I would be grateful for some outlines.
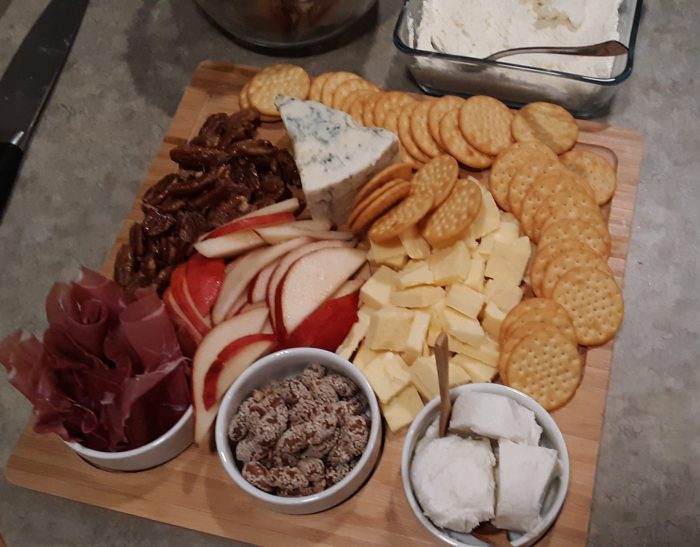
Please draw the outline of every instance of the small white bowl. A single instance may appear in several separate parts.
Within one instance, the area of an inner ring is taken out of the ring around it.
[[[230,388],[223,400],[216,421],[215,438],[220,459],[228,474],[237,485],[267,508],[278,512],[290,514],[308,514],[322,511],[341,503],[354,494],[367,479],[376,465],[380,454],[382,435],[382,419],[378,403],[371,387],[361,372],[348,361],[328,351],[311,348],[295,348],[274,353],[259,360],[247,369]],[[307,366],[316,362],[354,381],[368,400],[371,423],[367,447],[356,465],[347,476],[331,487],[317,494],[299,497],[282,497],[263,492],[246,481],[239,470],[228,436],[228,425],[239,406],[256,388],[260,388],[275,380],[300,374]]]
[[[461,392],[471,391],[501,395],[512,399],[535,413],[536,420],[543,430],[540,445],[559,451],[559,460],[561,471],[559,477],[553,481],[545,497],[537,527],[525,534],[509,532],[510,543],[515,547],[525,547],[533,545],[554,523],[563,505],[569,485],[569,460],[568,451],[562,433],[549,413],[532,398],[516,390],[499,384],[477,383],[460,386],[451,390],[451,398],[453,402]],[[410,479],[410,467],[416,443],[423,437],[428,427],[439,416],[439,397],[426,405],[414,420],[405,439],[402,454],[401,468],[404,490],[410,505],[419,521],[437,538],[450,545],[457,546],[488,546],[472,535],[453,531],[435,526],[424,514],[414,494]]]
[[[138,448],[119,452],[106,452],[90,449],[74,442],[66,442],[66,444],[85,460],[100,468],[111,471],[139,471],[152,468],[171,460],[185,450],[193,442],[194,430],[193,409],[191,405],[174,426],[158,438]]]

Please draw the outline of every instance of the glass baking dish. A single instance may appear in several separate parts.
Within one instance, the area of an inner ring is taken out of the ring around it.
[[[611,78],[594,77],[516,64],[516,62],[494,61],[419,49],[417,45],[417,29],[421,21],[423,0],[405,0],[394,30],[394,43],[399,50],[411,57],[409,69],[418,86],[425,92],[432,95],[454,94],[459,95],[489,95],[499,98],[511,106],[518,107],[533,101],[547,101],[559,104],[581,119],[604,115],[615,93],[632,72],[635,43],[642,10],[642,0],[621,0],[618,29],[621,40],[629,49],[629,55],[615,57]],[[516,56],[509,59],[517,60]]]

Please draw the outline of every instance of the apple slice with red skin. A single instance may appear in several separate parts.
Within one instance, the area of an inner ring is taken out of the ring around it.
[[[249,287],[248,296],[248,302],[252,303],[265,302],[267,287],[274,271],[281,259],[281,258],[267,265],[256,277]]]
[[[365,281],[358,279],[350,279],[343,284],[330,298],[329,300],[339,298],[356,292],[360,290]]]
[[[275,213],[243,218],[238,218],[219,227],[204,235],[201,239],[204,240],[213,239],[234,233],[239,231],[255,229],[280,224],[292,223],[295,219],[293,213],[280,212],[282,213]]]
[[[187,263],[185,275],[186,279],[187,288],[194,304],[198,312],[204,317],[208,317],[224,279],[225,273],[225,262],[221,259],[211,259],[199,254],[195,254]]]
[[[283,340],[301,324],[303,320],[340,288],[366,261],[366,252],[358,249],[343,247],[331,247],[318,250],[308,254],[299,259],[291,266],[278,287],[275,298],[275,316],[274,324],[278,337]]]
[[[186,263],[177,267],[171,275],[170,286],[172,297],[192,325],[203,335],[207,333],[211,328],[211,322],[209,316],[203,316],[196,307],[187,286],[186,279]]]
[[[266,292],[266,300],[267,304],[270,309],[270,316],[274,328],[276,316],[274,312],[276,290],[285,275],[289,269],[297,260],[305,255],[320,249],[330,247],[337,247],[350,246],[352,243],[341,241],[321,240],[323,241],[315,241],[294,250],[282,257],[274,270],[267,287]]]
[[[300,204],[298,198],[291,198],[272,204],[239,217],[238,220],[259,216],[281,213],[295,213],[299,208]]]
[[[300,324],[277,349],[284,349],[298,347],[310,347],[324,349],[334,353],[358,319],[357,311],[359,298],[359,291],[339,297],[325,301]]]
[[[228,270],[220,291],[212,310],[212,319],[215,324],[220,323],[226,317],[241,294],[246,295],[246,290],[248,285],[260,271],[272,262],[294,249],[311,241],[309,238],[298,238],[280,244],[253,251],[238,259],[234,263]]]
[[[234,233],[219,237],[205,240],[201,240],[194,244],[195,249],[201,254],[210,258],[228,258],[236,256],[266,244],[264,240],[253,230],[242,230]]]
[[[291,223],[283,224],[261,228],[254,230],[269,244],[273,244],[288,240],[296,237],[300,237],[305,235],[317,239],[332,240],[330,239],[345,240],[350,240],[354,238],[354,234],[350,232],[336,231],[325,231],[309,230],[296,226],[305,220]]]
[[[260,334],[266,323],[269,315],[267,307],[260,307],[239,315],[216,326],[203,338],[194,355],[192,367],[192,395],[195,414],[195,439],[197,443],[204,438],[216,414],[211,408],[207,410],[204,404],[204,383],[208,370],[217,359],[222,350],[238,339],[251,335]],[[252,352],[256,355],[251,359],[255,360],[259,357],[258,352]],[[251,357],[246,353],[242,353],[247,359]]]
[[[195,328],[186,316],[174,298],[170,287],[168,287],[163,294],[163,301],[169,316],[174,323],[182,330],[186,332],[191,342],[186,344],[189,353],[193,353],[197,346],[201,341],[203,337],[201,333]]]

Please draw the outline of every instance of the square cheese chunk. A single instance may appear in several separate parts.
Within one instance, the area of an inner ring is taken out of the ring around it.
[[[485,332],[494,339],[498,339],[500,332],[501,326],[506,316],[506,314],[497,307],[493,302],[489,302],[485,308],[482,320],[482,326]]]
[[[449,346],[451,351],[455,352],[486,364],[492,367],[497,367],[500,354],[498,343],[486,335],[477,344],[473,345],[464,343],[452,337],[449,338]]]
[[[459,366],[469,375],[473,382],[478,383],[489,383],[496,377],[498,370],[495,366],[491,366],[483,362],[463,354],[456,354],[452,359],[455,364]]]
[[[504,241],[509,238],[513,241],[521,236],[520,223],[512,213],[501,211],[501,225],[499,229],[500,236],[497,236],[497,239]],[[511,239],[510,234],[516,234]],[[509,234],[507,237],[506,234]]]
[[[493,249],[488,259],[485,271],[485,276],[493,279],[497,279],[517,285],[521,283],[526,268],[530,257],[531,251],[530,240],[526,235],[511,243],[495,242]]]
[[[439,384],[435,357],[432,355],[419,357],[409,368],[412,381],[422,396],[427,400],[431,400],[439,395]],[[449,385],[450,388],[465,384],[471,381],[470,377],[457,365],[451,363],[448,365]]]
[[[358,369],[362,370],[372,361],[383,354],[385,352],[379,351],[375,351],[370,349],[368,344],[365,340],[360,344],[354,357],[352,362]]]
[[[535,528],[539,522],[542,505],[552,481],[560,472],[557,451],[546,447],[521,445],[502,438],[499,442],[499,463],[497,473],[497,500],[494,523],[496,527],[522,532],[527,532]]]
[[[485,298],[487,302],[493,302],[501,310],[507,314],[522,300],[523,294],[522,288],[518,285],[505,281],[497,279],[491,279],[486,282],[484,293]]]
[[[417,390],[413,385],[409,385],[394,397],[389,403],[381,405],[383,415],[391,431],[396,432],[409,425],[422,409],[424,405]]]
[[[410,261],[398,274],[398,281],[401,288],[407,288],[419,285],[431,285],[434,281],[434,276],[428,265],[427,261],[423,260],[418,261]]]
[[[387,352],[370,362],[362,371],[371,385],[377,396],[380,401],[385,404],[387,403],[410,383],[411,377],[408,367],[400,356],[391,352]]]
[[[366,340],[371,350],[386,350],[400,352],[404,351],[406,346],[406,342],[410,334],[414,314],[411,310],[390,306],[386,306],[374,312],[370,318],[370,322],[366,336]]]
[[[389,299],[390,304],[401,307],[410,308],[422,308],[430,306],[436,303],[444,298],[445,294],[444,290],[439,287],[423,285],[392,292]]]
[[[458,283],[451,286],[448,291],[445,302],[447,306],[456,310],[469,317],[476,319],[478,316],[484,304],[484,295],[465,284]]]
[[[349,359],[355,351],[364,337],[368,329],[369,325],[370,317],[373,311],[365,305],[358,310],[358,320],[352,327],[344,340],[336,350],[336,354],[345,359]]]
[[[464,241],[459,241],[451,247],[434,251],[429,260],[429,265],[434,275],[434,283],[437,285],[445,285],[464,280],[468,275],[471,260],[469,250]]]
[[[431,251],[430,245],[427,242],[420,234],[417,225],[413,225],[398,236],[402,244],[407,255],[412,259],[426,259],[430,257]]]
[[[488,259],[493,249],[494,244],[495,240],[495,234],[491,233],[481,238],[478,246],[474,254],[476,254],[485,258]]]
[[[404,352],[402,354],[407,363],[412,363],[421,355],[428,331],[431,316],[429,311],[415,310],[413,319],[408,337],[406,341]]]
[[[482,201],[480,209],[476,217],[467,230],[467,236],[474,239],[478,239],[497,230],[501,224],[500,211],[491,193],[482,184],[477,182],[482,192]],[[470,180],[475,180],[471,176]]]
[[[380,244],[370,240],[370,250],[373,261],[382,264],[388,259],[407,256],[403,246],[398,238],[394,238],[384,243]]]
[[[373,308],[378,309],[389,303],[390,293],[398,287],[398,280],[396,272],[387,266],[381,266],[364,284],[360,291],[360,301],[365,304]]]
[[[471,260],[469,271],[467,276],[463,283],[477,291],[482,292],[484,291],[484,281],[485,259],[477,253]]]
[[[502,395],[470,391],[464,391],[454,401],[449,427],[450,431],[487,437],[493,439],[505,439],[524,444],[535,446],[539,444],[542,429],[536,421],[534,412],[521,405],[511,398]]]
[[[447,333],[460,341],[469,344],[478,344],[484,335],[484,331],[478,320],[466,316],[448,307],[442,312],[442,321]]]

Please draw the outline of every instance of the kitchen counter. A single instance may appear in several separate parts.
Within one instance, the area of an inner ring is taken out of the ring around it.
[[[688,545],[700,543],[700,427],[700,375],[697,362],[700,351],[700,243],[700,183],[700,90],[697,79],[700,14],[691,0],[647,3],[639,35],[634,73],[618,95],[608,121],[643,131],[646,143],[625,282],[626,320],[616,340],[589,538],[590,545]],[[213,27],[191,0],[151,1],[92,2],[64,71],[33,140],[0,233],[0,338],[17,328],[44,329],[43,299],[54,280],[70,278],[79,264],[99,268],[133,200],[196,64],[207,58],[256,65],[271,64],[275,59],[243,49]],[[49,545],[152,546],[232,545],[230,541],[16,488],[0,477],[0,533],[10,547]],[[405,63],[392,44],[392,33],[401,0],[381,0],[376,23],[353,42],[332,52],[295,59],[313,74],[328,70],[355,70],[376,83],[396,89],[416,90],[405,70]],[[47,0],[0,0],[0,71],[4,68]],[[0,469],[5,464],[31,412],[28,403],[2,379],[0,383]]]

